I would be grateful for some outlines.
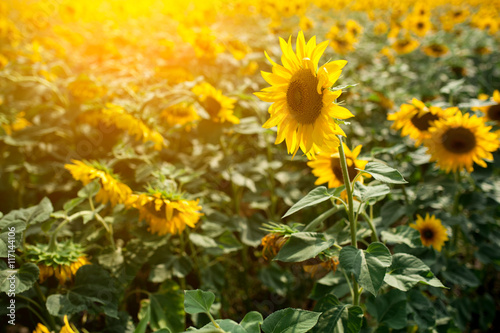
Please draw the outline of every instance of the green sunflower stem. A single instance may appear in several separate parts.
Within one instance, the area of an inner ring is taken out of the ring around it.
[[[59,225],[53,232],[49,241],[49,245],[48,250],[49,252],[53,252],[57,250],[57,236],[58,232],[71,220],[67,217],[65,217],[64,221],[61,223]]]
[[[48,325],[51,331],[56,329],[56,324],[54,318],[48,311],[46,307],[45,307],[43,312],[45,313],[47,320],[48,318],[49,325]],[[39,298],[42,302],[42,304],[45,304],[46,302],[46,298],[41,289],[38,283],[39,282],[35,282],[34,287],[36,293]]]
[[[358,248],[357,243],[357,230],[355,218],[354,213],[354,208],[352,186],[349,176],[347,162],[343,145],[343,141],[342,136],[338,136],[340,142],[339,147],[339,154],[340,162],[342,170],[343,177],[348,200],[348,214],[350,227],[351,237],[351,245],[356,248]],[[359,305],[359,286],[353,274],[352,276],[352,301],[353,305]]]

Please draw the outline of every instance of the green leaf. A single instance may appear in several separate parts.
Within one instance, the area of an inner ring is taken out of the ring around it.
[[[446,282],[450,282],[456,285],[471,287],[476,287],[480,285],[480,281],[470,269],[454,260],[449,260],[445,268],[441,273]]]
[[[260,333],[260,326],[261,326],[263,322],[263,318],[261,314],[260,313],[255,311],[250,311],[252,312],[247,313],[240,323],[241,326],[249,333]]]
[[[44,222],[50,218],[50,214],[54,211],[52,205],[48,198],[44,198],[38,205],[23,209],[15,210],[11,211],[0,219],[0,257],[7,257],[10,250],[18,249],[21,245],[22,232],[26,229],[28,225]],[[14,240],[8,235],[14,233]]]
[[[78,197],[76,198],[74,198],[66,202],[63,207],[64,211],[69,212],[82,203],[87,198]]]
[[[377,162],[371,162],[366,165],[364,170],[358,169],[359,171],[368,173],[374,177],[375,179],[385,183],[399,184],[403,184],[408,183],[397,170],[390,167],[384,164]]]
[[[302,209],[308,207],[316,205],[329,199],[334,196],[338,197],[343,190],[344,190],[345,186],[341,186],[337,188],[329,189],[323,186],[321,186],[316,188],[311,191],[288,210],[282,218],[289,216]]]
[[[198,289],[196,290],[189,290],[185,291],[184,307],[186,312],[191,314],[202,313],[209,313],[212,305],[215,299],[215,295],[211,292],[206,292]]]
[[[188,256],[184,256],[172,255],[165,259],[164,263],[154,266],[150,273],[149,280],[155,283],[160,283],[170,279],[175,276],[181,278],[185,277],[193,268],[193,264],[191,260]]]
[[[383,283],[387,268],[391,265],[392,258],[390,252],[384,244],[376,242],[369,245],[369,247],[365,250],[361,250],[357,249],[352,246],[347,246],[342,249],[339,256],[340,264],[349,272],[353,273],[361,287],[367,290],[375,296]]]
[[[382,199],[386,195],[390,193],[390,189],[386,184],[371,186],[365,186],[359,182],[354,183],[354,190],[353,195],[359,198],[363,202],[369,201],[372,204]]]
[[[396,228],[389,231],[385,230],[381,232],[381,237],[386,243],[391,244],[405,244],[412,248],[418,246],[422,246],[420,239],[420,235],[419,231],[415,229],[405,225],[401,225]]]
[[[101,188],[100,184],[96,179],[88,184],[78,191],[77,196],[83,198],[90,198],[94,196],[98,193]]]
[[[384,278],[384,282],[393,287],[403,291],[407,291],[409,290],[418,283],[421,283],[435,287],[439,287],[446,288],[434,275],[430,270],[431,269],[419,259],[412,255],[404,253],[398,253],[393,255],[392,264]]]
[[[0,271],[0,291],[7,293],[11,293],[18,294],[23,292],[32,288],[33,284],[38,280],[39,274],[39,269],[37,265],[33,263],[24,263],[20,268],[15,270],[7,269]],[[14,288],[10,289],[12,285]],[[13,285],[10,283],[13,282]]]
[[[285,262],[300,262],[315,257],[320,253],[333,245],[335,241],[332,239],[325,239],[324,233],[308,232],[299,232],[291,235],[288,241],[283,246],[277,255],[274,259]]]
[[[165,328],[172,332],[180,332],[185,328],[184,295],[175,281],[169,280],[162,285],[157,293],[151,294],[149,298],[150,302],[150,318],[149,325],[154,330]]]
[[[369,297],[366,303],[367,309],[370,314],[375,317],[380,324],[385,323],[391,328],[396,329],[401,329],[407,326],[406,299],[405,293],[395,289],[391,289],[388,293],[378,296],[377,298]]]
[[[426,297],[418,290],[412,289],[407,294],[407,306],[410,314],[412,314],[414,320],[417,324],[419,328],[426,329],[435,326],[436,322],[436,311],[433,305],[430,300]]]
[[[287,308],[275,312],[268,316],[264,321],[262,325],[262,329],[264,333],[301,333],[309,331],[313,327],[315,326],[321,313],[308,311],[299,309]]]
[[[118,303],[118,292],[115,281],[111,277],[107,271],[98,265],[84,265],[77,270],[74,286],[65,295],[55,294],[48,297],[46,303],[47,308],[50,314],[57,316],[69,315],[83,311],[88,311],[92,314],[100,314],[104,312],[107,316],[118,318],[118,313],[117,309]]]
[[[151,314],[150,311],[150,301],[148,300],[143,300],[141,303],[141,308],[139,312],[138,316],[140,320],[135,330],[134,329],[134,333],[145,333],[149,323]]]
[[[323,312],[319,319],[317,324],[311,331],[311,333],[334,332],[343,332],[356,333],[360,331],[363,320],[363,310],[358,306],[354,306],[346,304],[342,304],[334,295],[330,294],[319,300],[314,310]]]

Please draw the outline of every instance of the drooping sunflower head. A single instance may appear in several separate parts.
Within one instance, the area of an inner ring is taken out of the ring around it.
[[[49,278],[49,277],[54,276],[58,279],[60,285],[64,284],[68,281],[72,281],[78,270],[81,266],[91,264],[81,245],[71,241],[67,241],[62,243],[57,244],[55,248],[52,250],[48,244],[44,244],[26,245],[25,250],[25,255],[27,260],[38,265],[40,272],[39,279],[41,284]]]
[[[212,121],[220,123],[229,122],[235,124],[239,124],[239,118],[233,114],[236,100],[228,97],[222,94],[222,91],[217,89],[208,83],[204,82],[192,88],[192,92],[198,97],[199,102],[209,116]]]
[[[337,80],[347,62],[343,60],[330,62],[318,68],[319,59],[328,45],[328,40],[317,45],[315,35],[306,44],[303,32],[299,32],[296,43],[296,50],[293,52],[291,36],[287,42],[280,38],[280,45],[283,53],[281,58],[282,66],[276,63],[266,54],[266,56],[273,66],[272,73],[266,72],[261,72],[263,77],[271,86],[253,94],[264,101],[273,103],[269,108],[270,117],[262,127],[269,128],[276,126],[278,130],[276,144],[286,141],[288,152],[295,155],[300,148],[308,157],[313,158],[318,151],[332,151],[340,144],[336,135],[346,135],[334,119],[346,119],[353,116],[351,112],[345,108],[335,104],[335,100],[341,95],[341,90],[332,91],[329,89]]]
[[[66,164],[65,169],[69,170],[75,180],[79,180],[85,185],[89,184],[92,180],[97,180],[101,187],[96,196],[96,201],[105,204],[110,201],[113,206],[119,204],[124,204],[132,194],[132,190],[125,184],[119,181],[116,175],[115,175],[108,169],[97,162],[89,163],[82,161],[72,160],[72,164]]]
[[[319,278],[325,275],[330,271],[335,273],[339,263],[339,259],[335,255],[331,257],[323,258],[313,258],[302,262],[302,267],[305,272],[310,274],[311,278],[317,277]]]
[[[417,216],[417,222],[409,226],[419,231],[421,240],[424,246],[431,246],[437,250],[437,251],[441,251],[443,244],[449,239],[447,233],[446,228],[442,225],[441,220],[437,219],[434,215],[430,216],[427,213],[425,219],[418,215]]]
[[[312,173],[318,178],[315,183],[316,186],[327,182],[329,188],[335,188],[344,185],[344,181],[338,149],[334,154],[323,154],[325,153],[318,154],[316,159],[308,162],[308,166],[312,168]],[[346,156],[349,178],[351,182],[352,182],[359,172],[357,169],[363,170],[368,162],[369,161],[359,160],[357,158],[361,151],[362,146],[359,145],[351,151],[344,142],[343,144],[344,150]],[[357,178],[359,181],[363,182],[363,178],[365,174]]]
[[[455,107],[452,108],[442,109],[438,107],[428,107],[422,102],[414,98],[411,102],[411,104],[403,104],[398,112],[388,115],[386,119],[393,121],[391,128],[398,130],[401,129],[401,137],[408,136],[415,141],[415,145],[418,146],[426,139],[430,138],[430,134],[429,129],[434,121],[450,117],[460,111]]]
[[[438,167],[448,173],[451,171],[460,171],[464,169],[469,172],[473,172],[473,164],[476,163],[483,167],[487,166],[484,160],[492,160],[493,157],[491,153],[497,150],[500,144],[497,134],[490,132],[491,126],[486,126],[483,120],[475,115],[465,114],[458,112],[455,116],[435,121],[429,131],[431,136],[423,142],[431,155],[430,161],[435,161]]]
[[[261,245],[263,246],[262,253],[263,258],[267,260],[270,258],[275,257],[286,242],[289,238],[285,238],[283,234],[277,233],[269,233],[261,239]]]
[[[187,200],[182,198],[182,195],[178,194],[169,193],[157,189],[151,188],[148,193],[144,193],[132,196],[127,204],[130,207],[138,209],[140,214],[140,219],[146,221],[149,226],[148,230],[152,233],[160,235],[171,234],[181,234],[187,226],[194,228],[203,214],[200,212],[202,208],[199,204],[199,200]]]

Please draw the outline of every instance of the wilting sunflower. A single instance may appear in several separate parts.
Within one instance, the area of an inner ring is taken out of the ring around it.
[[[308,166],[312,168],[312,173],[319,178],[315,181],[315,185],[319,185],[328,182],[328,188],[335,188],[345,184],[342,172],[338,149],[332,154],[321,153],[317,155],[316,159],[308,162]],[[359,145],[351,151],[344,142],[343,145],[346,157],[347,167],[351,183],[359,172],[356,168],[363,170],[368,162],[369,161],[358,160],[357,158],[361,151],[362,145]],[[362,183],[364,174],[358,178]]]
[[[75,180],[79,180],[85,185],[86,185],[95,179],[99,182],[101,188],[96,196],[96,201],[106,204],[109,200],[113,206],[119,204],[124,204],[132,194],[132,190],[125,184],[120,182],[112,172],[96,162],[90,164],[76,160],[72,160],[72,164],[66,164],[65,169],[69,170]]]
[[[448,47],[442,44],[436,43],[432,43],[423,47],[423,50],[426,55],[433,57],[440,57],[448,53],[449,50]]]
[[[338,257],[330,257],[323,260],[319,258],[313,258],[302,262],[302,267],[305,272],[310,274],[311,278],[313,278],[316,276],[321,275],[325,276],[329,271],[336,272],[339,262]]]
[[[415,141],[415,146],[419,146],[424,140],[430,138],[429,128],[431,127],[433,121],[451,117],[460,110],[456,107],[444,109],[444,110],[438,107],[431,107],[427,108],[424,103],[414,98],[411,102],[413,104],[403,104],[398,112],[388,115],[387,118],[395,123],[390,127],[397,130],[402,129],[401,134],[402,137],[408,136]]]
[[[354,116],[345,108],[335,104],[335,100],[342,94],[341,90],[332,91],[329,89],[339,77],[347,61],[343,60],[330,62],[318,68],[318,61],[330,42],[326,41],[316,45],[315,35],[306,44],[303,32],[299,32],[296,43],[296,52],[292,48],[291,36],[287,42],[280,38],[280,44],[283,54],[281,58],[283,66],[279,65],[266,56],[273,66],[272,73],[261,72],[265,80],[272,85],[254,94],[264,101],[273,103],[269,108],[270,118],[264,123],[263,128],[278,127],[276,145],[286,140],[287,151],[295,155],[300,148],[308,157],[314,157],[317,151],[333,151],[338,147],[339,141],[336,134],[346,135],[333,118],[346,119]]]
[[[263,258],[267,260],[271,257],[275,257],[281,249],[286,242],[287,242],[288,238],[284,237],[284,235],[279,233],[270,233],[266,235],[261,239],[261,244],[263,247],[262,254]]]
[[[416,223],[409,225],[420,232],[420,237],[423,245],[435,248],[437,251],[441,251],[443,244],[449,239],[445,227],[441,224],[441,220],[438,219],[433,215],[429,217],[429,214],[426,214],[425,220],[418,214]]]
[[[151,189],[149,193],[145,193],[131,196],[129,202],[127,203],[129,207],[133,207],[139,210],[140,215],[140,219],[145,220],[149,226],[148,230],[152,233],[160,235],[171,234],[181,234],[187,226],[194,228],[203,214],[199,212],[202,208],[199,204],[199,200],[184,200],[180,195],[167,193],[159,190]]]
[[[168,126],[172,127],[177,126],[183,126],[188,131],[190,131],[192,127],[194,122],[200,119],[200,118],[193,106],[194,105],[184,102],[167,107],[160,113],[160,118],[166,122]]]
[[[219,90],[206,82],[199,84],[192,88],[192,92],[197,95],[200,103],[209,115],[212,121],[221,123],[228,122],[235,124],[239,124],[239,118],[233,114],[236,100],[223,95],[221,90]]]
[[[408,36],[401,38],[397,39],[394,43],[391,44],[392,48],[400,55],[410,53],[416,49],[419,45],[419,42],[415,39],[414,39],[409,36]]]
[[[59,284],[62,285],[68,281],[72,281],[79,268],[90,263],[80,244],[69,241],[57,244],[55,248],[51,249],[49,244],[44,244],[26,245],[25,251],[25,255],[28,261],[32,262],[38,265],[40,273],[39,278],[41,284],[50,277],[54,276],[59,280]]]
[[[487,121],[494,121],[498,123],[496,124],[500,124],[500,91],[496,90],[495,90],[492,97],[492,101],[496,103],[496,104],[491,105],[482,107],[477,107],[472,109],[481,111],[484,115],[484,120]],[[483,100],[488,100],[488,95],[487,95],[482,98],[479,98]]]
[[[498,150],[499,142],[497,134],[490,132],[491,126],[486,126],[483,120],[475,115],[465,114],[458,112],[455,116],[439,120],[434,122],[432,127],[429,128],[430,138],[425,140],[424,143],[431,155],[430,161],[435,161],[438,167],[448,173],[458,171],[465,169],[469,172],[473,172],[473,164],[474,162],[483,167],[487,166],[484,160],[493,160],[492,152]]]

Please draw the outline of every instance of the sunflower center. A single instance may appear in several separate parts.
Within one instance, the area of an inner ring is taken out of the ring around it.
[[[417,25],[417,27],[419,30],[424,28],[424,26],[425,26],[423,22],[418,22]]]
[[[430,126],[430,121],[434,121],[439,119],[439,117],[429,112],[421,116],[417,114],[411,118],[411,122],[415,127],[421,131],[427,131]]]
[[[434,237],[434,230],[433,230],[429,228],[426,228],[421,230],[421,234],[422,238],[426,239],[427,240],[432,240]]]
[[[398,42],[397,43],[399,47],[403,48],[410,44],[410,41],[406,39],[402,40],[398,40]]]
[[[332,171],[337,179],[341,181],[342,184],[344,184],[344,180],[339,157],[332,157],[331,160],[331,167]],[[354,163],[352,165],[348,167],[349,178],[351,182],[353,181],[358,172],[355,168]]]
[[[500,121],[500,104],[495,104],[488,108],[487,114],[489,119],[493,120]]]
[[[441,45],[437,44],[433,44],[431,47],[431,50],[435,52],[439,53],[443,52],[443,47]]]
[[[222,107],[219,101],[210,96],[209,96],[205,99],[204,104],[204,106],[207,112],[213,117],[217,116]]]
[[[295,73],[290,80],[289,86],[286,94],[288,107],[290,112],[297,122],[304,124],[310,124],[314,123],[321,113],[323,103],[322,94],[317,93],[318,78],[308,69],[302,69]]]
[[[443,142],[443,147],[450,152],[457,154],[464,154],[469,152],[475,148],[476,144],[476,139],[473,133],[469,129],[462,127],[448,129],[442,136]]]

